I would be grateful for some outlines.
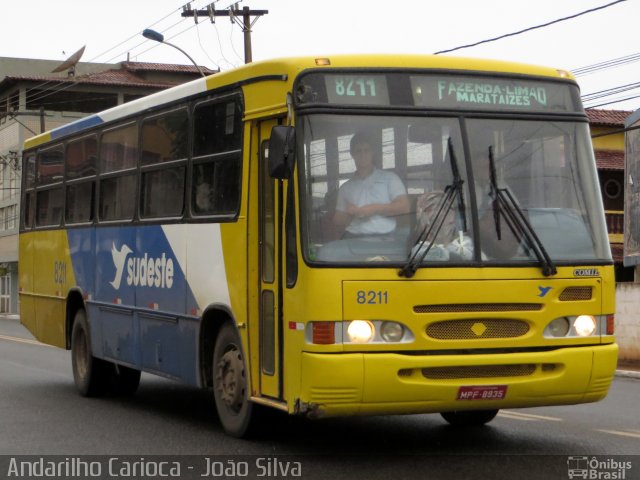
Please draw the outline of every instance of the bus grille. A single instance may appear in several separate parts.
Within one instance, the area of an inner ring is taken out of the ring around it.
[[[413,309],[415,313],[450,313],[473,312],[494,312],[517,311],[538,311],[542,309],[542,304],[536,303],[481,303],[477,304],[444,304],[422,305],[416,305]]]
[[[516,364],[514,365],[495,365],[473,366],[430,367],[422,369],[422,373],[425,378],[438,380],[472,378],[520,377],[532,375],[536,369],[536,364]]]
[[[519,337],[526,334],[529,330],[529,324],[523,320],[503,319],[484,319],[480,320],[452,320],[437,322],[427,326],[426,332],[429,337],[440,340],[458,340],[481,339],[510,338]]]
[[[573,301],[590,300],[592,297],[592,286],[575,286],[565,288],[559,297],[559,301]]]

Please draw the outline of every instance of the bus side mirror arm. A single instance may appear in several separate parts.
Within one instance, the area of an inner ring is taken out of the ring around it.
[[[269,142],[268,165],[270,177],[277,179],[289,179],[292,175],[294,169],[295,159],[295,129],[291,126],[278,125],[273,127]]]

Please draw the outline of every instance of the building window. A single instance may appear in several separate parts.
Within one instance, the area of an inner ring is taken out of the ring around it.
[[[608,198],[613,200],[619,198],[622,194],[623,189],[621,183],[616,179],[608,179],[604,185],[604,192],[607,197]]]
[[[10,313],[11,286],[11,278],[10,274],[5,274],[7,275],[0,276],[0,313]]]

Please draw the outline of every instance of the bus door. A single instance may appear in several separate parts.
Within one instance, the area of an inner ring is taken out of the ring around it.
[[[259,267],[259,354],[260,386],[261,394],[268,397],[279,399],[283,398],[281,380],[282,369],[281,358],[283,331],[281,309],[282,298],[283,210],[284,187],[282,181],[274,179],[269,175],[267,158],[268,154],[268,145],[272,127],[278,123],[274,120],[259,123],[259,204],[259,233],[258,237],[259,253],[258,257]]]

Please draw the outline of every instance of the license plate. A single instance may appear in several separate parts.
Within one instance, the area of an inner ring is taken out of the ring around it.
[[[492,386],[461,386],[458,391],[456,400],[501,400],[505,399],[508,385],[494,385]]]

